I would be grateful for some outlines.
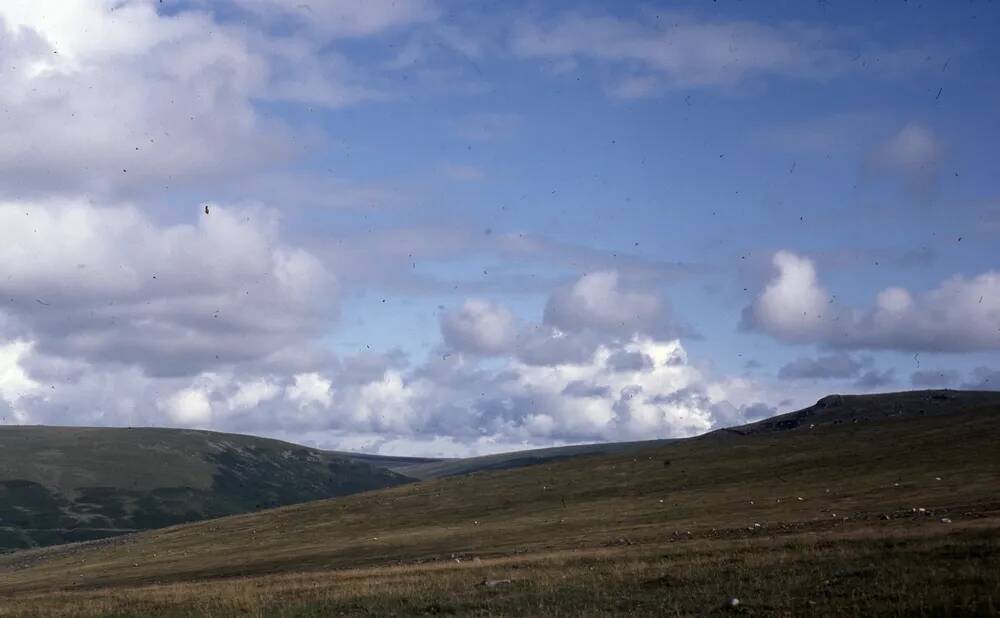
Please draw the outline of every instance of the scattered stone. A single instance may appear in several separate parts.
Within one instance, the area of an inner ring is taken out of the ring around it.
[[[724,607],[730,609],[734,609],[738,607],[741,603],[740,599],[736,597],[728,598],[724,604]]]
[[[947,524],[952,523],[952,520],[949,518],[945,517],[940,519],[940,522],[943,523]]]

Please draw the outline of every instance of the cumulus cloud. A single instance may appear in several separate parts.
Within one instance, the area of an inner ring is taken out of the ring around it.
[[[743,311],[743,327],[771,335],[780,340],[793,343],[818,343],[826,346],[850,349],[884,349],[906,351],[966,352],[1000,349],[1000,272],[988,271],[972,277],[956,275],[943,281],[931,290],[915,293],[900,287],[890,287],[879,292],[871,308],[855,308],[833,303],[833,296],[820,284],[812,260],[781,250],[773,258],[776,275]]]
[[[114,367],[62,376],[52,389],[42,388],[29,375],[6,372],[2,375],[21,375],[26,391],[18,401],[22,422],[51,422],[86,400],[88,408],[73,418],[79,422],[99,424],[167,424],[276,435],[341,448],[356,446],[361,436],[370,436],[366,449],[407,448],[426,453],[465,454],[539,445],[605,440],[643,439],[692,435],[715,427],[748,421],[774,409],[760,404],[761,393],[745,380],[715,379],[690,363],[681,342],[638,335],[628,339],[613,337],[598,342],[587,357],[568,362],[529,365],[512,354],[484,365],[464,354],[432,355],[412,367],[398,351],[380,355],[369,352],[330,363],[324,368],[296,373],[244,366],[177,377],[152,377],[133,367]],[[34,353],[25,347],[19,366]]]
[[[99,207],[77,200],[64,201],[0,203],[0,259],[6,276],[0,279],[0,293],[5,301],[0,310],[7,327],[35,344],[36,354],[85,362],[92,367],[105,364],[136,365],[151,375],[170,376],[195,375],[213,368],[240,363],[294,367],[297,362],[309,363],[322,354],[310,342],[337,313],[332,276],[318,259],[305,250],[281,242],[276,216],[265,210],[233,210],[213,205],[192,224],[160,225],[131,205]]]
[[[513,349],[518,333],[518,322],[513,313],[505,307],[483,300],[471,299],[464,302],[462,306],[457,310],[446,313],[441,320],[441,330],[445,343],[457,350],[477,354],[490,355],[503,354]]]
[[[626,340],[640,334],[662,339],[674,336],[675,332],[665,299],[653,289],[634,283],[626,284],[618,271],[608,270],[583,275],[572,283],[558,287],[549,294],[541,323],[522,323],[505,307],[479,299],[468,299],[459,309],[447,312],[441,318],[441,330],[446,344],[453,349],[480,355],[514,354],[520,362],[534,366],[588,363],[600,344],[610,340]],[[643,367],[649,361],[641,356],[624,354],[612,358],[612,366],[625,370]]]
[[[182,426],[197,427],[203,427],[208,425],[212,419],[212,406],[207,392],[200,388],[191,387],[180,390],[167,397],[159,402],[160,409],[164,411],[172,422]]]
[[[281,393],[280,387],[272,380],[265,378],[260,378],[240,383],[238,383],[236,392],[227,399],[228,407],[233,410],[243,410],[256,408],[265,402],[272,400]]]
[[[811,260],[787,251],[779,251],[772,257],[777,274],[758,295],[744,313],[744,324],[788,341],[808,341],[818,331],[828,328],[828,321],[823,320],[824,313],[828,311],[830,294],[819,285],[815,267]]]
[[[662,335],[672,333],[669,311],[663,298],[654,291],[629,285],[616,270],[606,270],[585,274],[572,284],[556,290],[550,297],[545,307],[544,323],[566,332],[577,332],[585,330],[627,336],[640,332]]]
[[[288,386],[286,390],[287,398],[301,408],[305,408],[313,405],[324,406],[329,406],[332,398],[331,388],[332,384],[330,380],[314,372],[295,375],[292,384]]]
[[[27,419],[18,409],[17,404],[23,397],[34,394],[40,389],[41,385],[29,376],[22,364],[25,355],[30,352],[32,345],[26,341],[17,340],[7,343],[0,343],[0,402],[7,404],[3,407],[11,415],[10,422],[22,422]],[[2,414],[6,421],[8,414]]]
[[[123,195],[248,173],[290,160],[312,141],[261,107],[261,101],[339,107],[390,96],[375,84],[374,72],[358,68],[338,53],[335,42],[342,37],[376,36],[405,24],[422,23],[437,14],[430,3],[417,0],[355,3],[334,2],[312,3],[306,11],[291,3],[249,0],[236,3],[257,19],[225,20],[216,3],[193,3],[165,12],[162,4],[151,0],[37,1],[0,4],[0,63],[4,88],[0,90],[0,193],[19,196],[54,192]]]
[[[218,176],[238,170],[249,169],[287,157],[291,146],[287,130],[259,115],[250,101],[251,94],[266,88],[268,65],[244,39],[198,12],[167,16],[157,14],[152,2],[69,2],[65,3],[15,2],[0,7],[0,63],[4,68],[4,87],[0,92],[0,137],[5,145],[0,156],[0,188],[9,195],[57,191],[108,192]],[[114,93],[113,103],[109,104],[108,93]]]

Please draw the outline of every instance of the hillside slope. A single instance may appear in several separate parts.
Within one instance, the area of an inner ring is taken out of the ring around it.
[[[447,459],[387,466],[392,470],[413,478],[424,480],[456,476],[485,471],[513,469],[537,465],[578,457],[619,453],[651,448],[673,441],[669,439],[655,440],[577,445],[536,449],[457,459]]]
[[[279,441],[240,435],[178,429],[33,427],[0,427],[0,550],[92,539],[179,523],[399,485],[412,480],[366,461]],[[407,463],[411,460],[387,459],[379,464]]]
[[[808,409],[750,425],[629,453],[569,459],[546,465],[421,482],[369,493],[141,533],[120,542],[23,552],[0,558],[0,595],[44,590],[125,586],[422,562],[473,556],[496,559],[556,551],[681,542],[707,543],[781,535],[853,531],[856,539],[921,530],[967,531],[1000,531],[1000,448],[1000,393],[922,392],[826,399]],[[979,557],[993,564],[1000,554],[989,547]],[[935,528],[939,519],[954,523],[950,529]]]

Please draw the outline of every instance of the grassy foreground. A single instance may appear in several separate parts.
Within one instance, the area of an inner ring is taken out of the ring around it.
[[[933,616],[994,615],[1000,612],[1000,548],[997,538],[998,517],[988,517],[976,523],[947,528],[929,523],[913,526],[835,525],[807,532],[726,539],[683,539],[670,543],[546,552],[457,563],[451,560],[423,564],[270,575],[199,582],[22,595],[4,600],[0,616],[224,616],[453,615],[504,616],[698,615]],[[742,601],[735,609],[724,606],[733,595]],[[488,587],[482,582],[511,580]]]
[[[22,552],[0,557],[0,616],[123,616],[534,615],[897,615],[902,616],[991,615],[1000,609],[1000,395],[954,393],[946,397],[923,393],[877,398],[844,398],[764,423],[664,445],[649,451],[568,460],[543,466],[423,482],[370,493],[153,531],[97,543]],[[742,602],[734,608],[722,608],[731,596]]]

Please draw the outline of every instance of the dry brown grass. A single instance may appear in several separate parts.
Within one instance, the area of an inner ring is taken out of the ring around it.
[[[587,616],[611,615],[701,615],[724,612],[721,604],[732,595],[741,598],[739,613],[754,615],[988,615],[1000,612],[1000,517],[990,516],[953,526],[933,522],[831,525],[825,530],[733,538],[699,539],[540,553],[456,563],[452,560],[399,566],[282,574],[201,582],[22,595],[4,600],[0,616],[164,616],[507,615]],[[511,584],[489,589],[480,583],[485,579],[511,579]]]

